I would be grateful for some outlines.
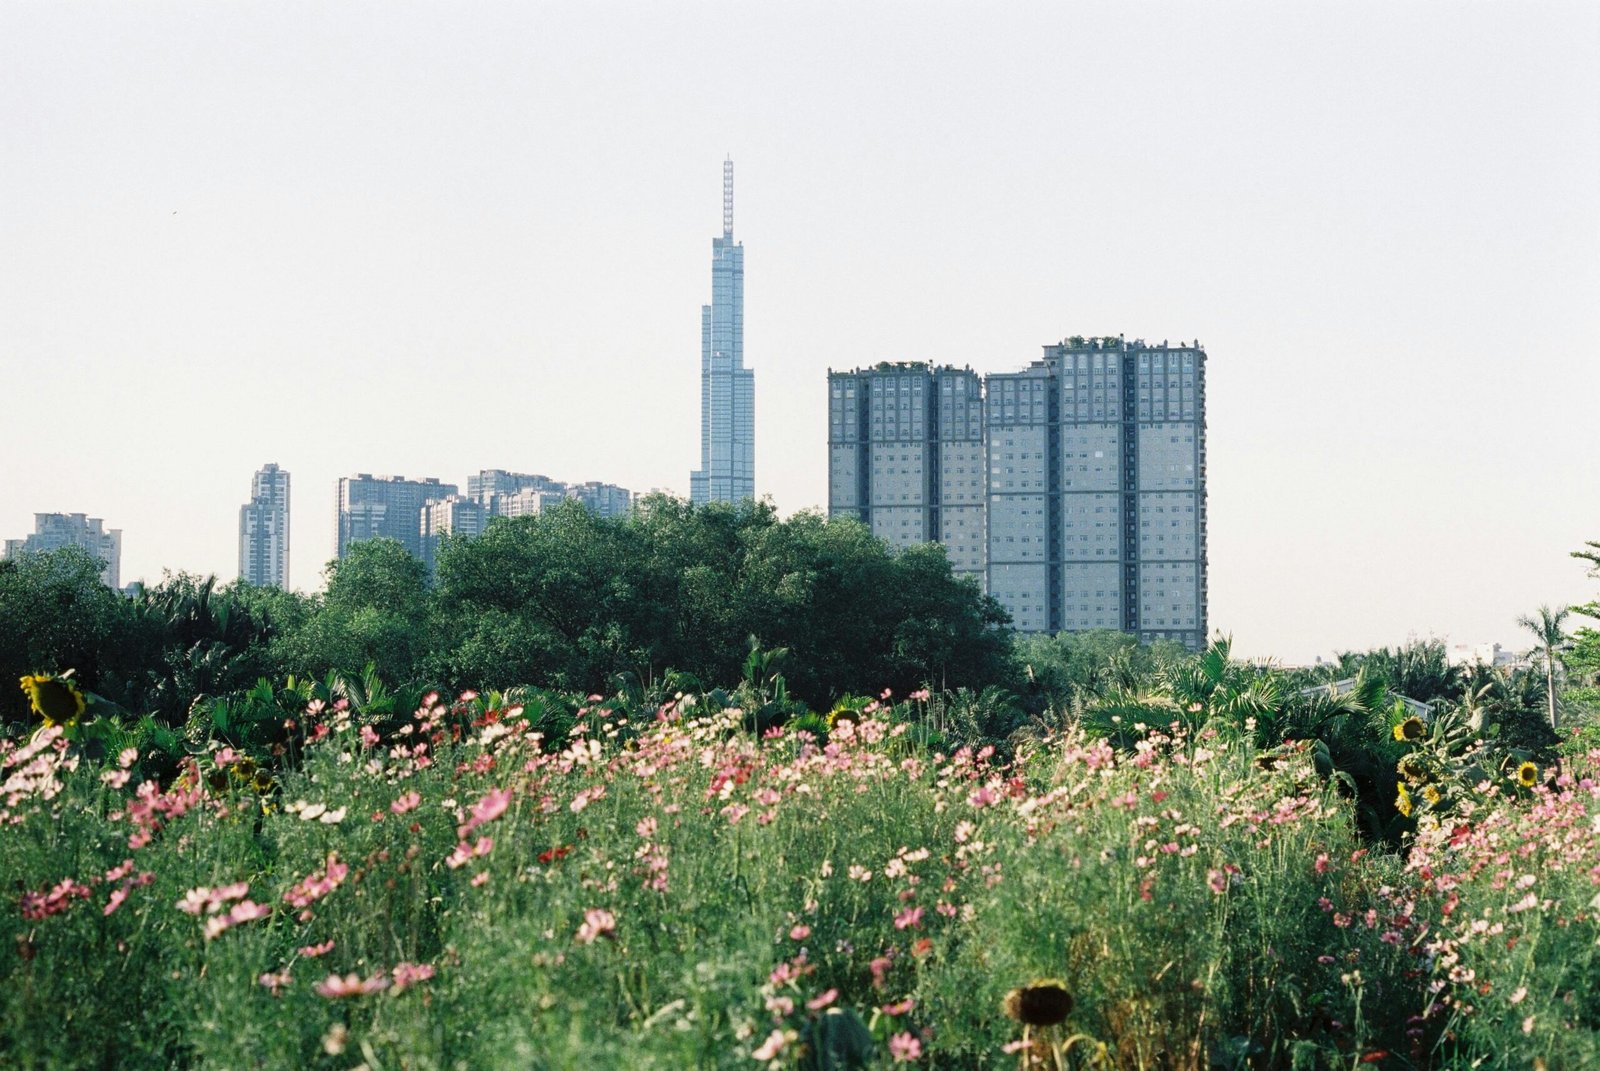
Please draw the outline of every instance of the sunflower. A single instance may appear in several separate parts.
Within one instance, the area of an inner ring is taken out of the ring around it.
[[[1432,784],[1428,784],[1423,786],[1421,793],[1426,802],[1431,806],[1437,806],[1441,801],[1442,795],[1438,788]]]
[[[1422,739],[1426,731],[1426,724],[1418,717],[1413,715],[1396,724],[1393,730],[1394,740],[1405,742],[1414,742]]]
[[[1525,788],[1532,788],[1537,783],[1539,773],[1538,768],[1532,761],[1524,761],[1516,769],[1515,778],[1518,784]]]
[[[36,676],[30,675],[20,678],[21,688],[28,694],[32,710],[42,717],[46,726],[75,723],[83,714],[86,708],[86,697],[69,678],[54,676]]]
[[[1394,804],[1397,811],[1403,816],[1410,816],[1413,809],[1413,803],[1404,782],[1397,782],[1397,794]]]
[[[1409,783],[1415,784],[1429,781],[1429,773],[1426,763],[1416,753],[1411,753],[1402,758],[1397,765],[1397,771]]]
[[[1002,1009],[1009,1018],[1029,1026],[1053,1026],[1066,1020],[1074,1005],[1073,999],[1062,981],[1053,978],[1036,980],[1029,985],[1008,991],[1002,1003]]]

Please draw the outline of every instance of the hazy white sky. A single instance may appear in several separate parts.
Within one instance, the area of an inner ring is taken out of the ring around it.
[[[1014,370],[1071,333],[1201,340],[1209,352],[1210,619],[1246,652],[1294,660],[1435,633],[1458,642],[1513,641],[1516,614],[1600,591],[1567,552],[1600,535],[1600,4],[1564,3],[600,3],[6,3],[0,5],[0,536],[27,534],[35,511],[86,512],[124,530],[123,577],[158,579],[164,567],[235,576],[237,515],[255,467],[276,460],[293,474],[293,581],[310,589],[333,550],[335,479],[359,471],[464,480],[488,466],[684,492],[698,457],[699,306],[708,300],[723,155],[737,161],[736,235],[746,243],[746,358],[757,374],[757,484],[785,513],[826,501],[825,370],[895,358]]]

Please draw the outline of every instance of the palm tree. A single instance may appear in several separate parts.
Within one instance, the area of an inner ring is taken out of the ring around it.
[[[1518,617],[1518,624],[1532,633],[1540,642],[1530,653],[1542,657],[1544,662],[1549,721],[1552,731],[1557,727],[1556,690],[1554,676],[1556,660],[1555,650],[1564,639],[1562,624],[1570,612],[1570,608],[1564,607],[1554,611],[1547,606],[1539,606],[1537,619],[1529,614]]]

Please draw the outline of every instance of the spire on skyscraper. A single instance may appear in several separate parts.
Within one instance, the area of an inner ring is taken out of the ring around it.
[[[731,238],[733,230],[733,163],[730,155],[725,159],[724,168],[723,231],[725,238]]]

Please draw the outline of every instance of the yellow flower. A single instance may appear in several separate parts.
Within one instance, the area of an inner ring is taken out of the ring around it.
[[[1429,805],[1436,805],[1442,800],[1442,795],[1437,787],[1430,784],[1424,786],[1421,793],[1423,797]]]
[[[1531,788],[1537,783],[1539,771],[1537,766],[1532,761],[1525,761],[1518,766],[1516,772],[1516,780],[1522,787]]]
[[[1038,979],[1027,986],[1014,989],[1007,993],[1002,1004],[1003,1011],[1009,1018],[1030,1026],[1050,1026],[1064,1022],[1073,1008],[1074,1000],[1060,979]]]
[[[1413,809],[1413,804],[1404,782],[1397,782],[1397,796],[1395,800],[1395,807],[1402,816],[1410,816]]]
[[[32,710],[42,717],[46,726],[75,723],[87,708],[84,695],[70,679],[62,677],[29,675],[21,677],[21,688],[28,694]]]
[[[1418,716],[1411,716],[1396,724],[1393,730],[1394,740],[1405,742],[1414,742],[1422,739],[1426,731],[1426,724]]]

